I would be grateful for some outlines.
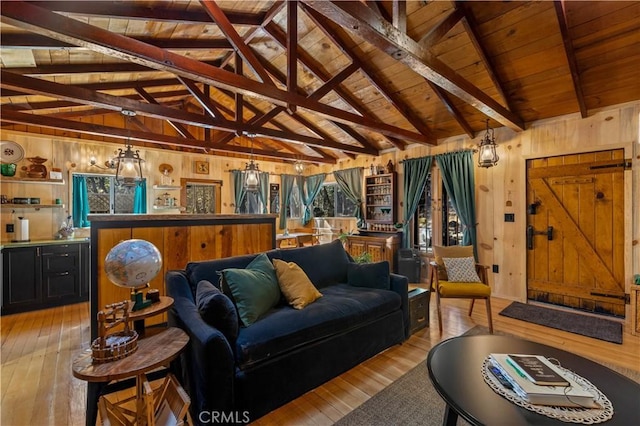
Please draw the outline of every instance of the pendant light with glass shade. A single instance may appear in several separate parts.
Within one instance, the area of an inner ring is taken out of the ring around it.
[[[499,159],[499,157],[496,152],[496,145],[495,141],[494,132],[489,126],[489,118],[486,121],[486,132],[483,138],[480,143],[479,147],[478,160],[478,166],[486,168],[492,167],[496,165]]]
[[[246,164],[245,170],[244,183],[244,189],[249,192],[255,192],[259,190],[260,183],[259,168],[257,163],[254,163],[253,156],[253,134],[247,134],[247,136],[251,142],[251,149],[250,162]]]
[[[135,111],[127,110],[121,110],[122,114],[126,117],[126,125],[129,130],[129,136],[124,150],[121,148],[118,149],[118,154],[114,157],[112,161],[115,165],[116,173],[115,179],[118,184],[128,186],[136,185],[136,183],[143,180],[141,165],[146,161],[140,157],[138,150],[133,150],[130,141],[130,130],[128,124],[131,118],[136,115]]]
[[[303,162],[299,160],[296,160],[294,164],[294,169],[298,175],[300,175],[304,172],[305,166]]]

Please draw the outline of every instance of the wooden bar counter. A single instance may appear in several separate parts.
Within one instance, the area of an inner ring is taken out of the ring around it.
[[[89,215],[88,219],[91,223],[91,274],[90,293],[91,339],[97,338],[97,312],[107,304],[125,300],[130,297],[128,290],[117,286],[110,281],[104,271],[104,260],[109,251],[120,242],[129,239],[142,239],[153,243],[159,250],[162,255],[163,265],[162,271],[150,282],[150,287],[158,289],[162,296],[166,295],[164,277],[167,270],[183,269],[188,262],[228,257],[237,255],[257,253],[275,248],[276,222],[277,215],[238,215],[234,214],[222,215],[181,214],[169,215],[125,214],[121,215]],[[166,322],[166,314],[148,320],[148,325]]]

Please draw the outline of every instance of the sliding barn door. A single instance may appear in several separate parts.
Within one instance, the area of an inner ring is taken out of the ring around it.
[[[622,149],[592,153],[550,157],[527,161],[527,227],[525,237],[527,241],[527,293],[529,299],[600,313],[624,317],[625,308],[624,277],[624,190],[623,173],[625,166],[624,153]]]

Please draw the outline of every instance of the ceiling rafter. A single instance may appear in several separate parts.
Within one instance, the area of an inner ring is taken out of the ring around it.
[[[165,121],[179,133],[183,137],[191,139],[195,139],[193,135],[189,131],[183,124],[173,121],[174,120],[165,119]],[[136,90],[140,97],[146,101],[151,104],[160,105],[158,101],[142,87],[137,87]]]
[[[392,0],[392,25],[400,31],[400,32],[405,33],[407,32],[407,21],[406,0]]]
[[[287,3],[287,28],[286,47],[287,63],[286,84],[287,90],[291,93],[297,93],[298,87],[298,80],[297,63],[298,59],[297,54],[298,47],[297,38],[298,9],[296,0],[289,0]],[[289,112],[294,113],[296,112],[296,104],[288,104],[287,108]]]
[[[465,133],[472,139],[476,136],[474,131],[450,98],[448,93],[444,90],[430,81],[425,79],[431,88],[438,97],[447,110],[456,120]]]
[[[125,109],[135,111],[143,115],[161,119],[169,118],[182,123],[203,127],[207,127],[236,132],[243,131],[281,140],[301,142],[316,146],[344,150],[371,155],[374,151],[368,148],[326,142],[321,139],[298,134],[279,131],[272,129],[236,123],[225,119],[208,117],[158,105],[154,105],[120,97],[92,91],[82,88],[69,86],[25,76],[14,74],[4,70],[0,70],[0,87],[12,89],[18,87],[30,93],[48,96],[48,95],[89,105],[110,108],[117,110]]]
[[[131,38],[160,48],[181,50],[185,49],[192,50],[230,50],[234,48],[226,38],[214,39],[170,38],[140,37],[133,36]],[[20,48],[46,50],[86,50],[86,48],[67,43],[37,34],[26,34],[11,33],[4,34],[0,40],[0,47],[5,48],[19,49]]]
[[[326,72],[322,70],[321,66],[308,54],[303,50],[298,47],[298,58],[299,62],[320,80],[325,83],[334,78]],[[353,96],[349,92],[337,85],[333,90],[339,95],[341,99],[351,107],[355,111],[363,116],[367,115],[371,115],[361,103]],[[280,29],[274,24],[265,25],[265,30],[275,41],[279,43],[281,47],[286,48],[286,37]],[[283,82],[283,77],[281,72],[274,67],[263,63],[269,69],[271,74],[275,76],[281,82]],[[389,138],[391,142],[399,148],[404,149],[404,143],[397,140]],[[341,128],[347,124],[330,120],[335,125]],[[309,99],[314,94],[307,95]],[[372,144],[368,143],[369,147]]]
[[[433,133],[407,105],[404,101],[399,98],[389,86],[389,85],[377,76],[375,70],[369,64],[348,48],[341,30],[337,28],[329,28],[329,21],[314,10],[306,7],[305,11],[308,15],[318,26],[338,47],[341,51],[357,64],[367,78],[394,108],[418,131],[429,138],[429,143],[434,145],[436,141]]]
[[[200,3],[205,10],[234,47],[236,54],[241,56],[255,74],[263,83],[273,85],[273,83],[268,74],[252,51],[246,44],[244,40],[237,31],[230,20],[227,17],[225,13],[215,1],[207,0],[201,0]]]
[[[199,89],[194,81],[184,78],[178,76],[178,80],[186,87],[189,92],[199,103],[204,110],[212,117],[224,117],[218,105],[208,96]],[[204,86],[207,88],[210,86]]]
[[[581,79],[574,49],[569,33],[567,19],[565,12],[564,0],[557,1],[554,1],[554,6],[563,42],[564,49],[570,70],[573,85],[575,94],[580,110],[582,118],[586,118],[588,114],[581,83]]]
[[[424,34],[418,41],[418,44],[428,49],[448,33],[464,16],[463,12],[460,8],[456,8],[441,21]]]
[[[311,101],[302,96],[292,94],[265,83],[261,83],[208,65],[196,60],[178,55],[106,30],[101,29],[57,14],[24,2],[0,2],[3,22],[28,30],[41,33],[60,40],[86,46],[97,52],[125,59],[160,70],[170,72],[208,84],[225,88],[251,96],[268,99],[277,104],[295,103],[300,107],[335,121],[352,124],[373,130],[380,133],[417,142],[425,142],[425,136],[410,131],[317,102]]]
[[[48,117],[13,111],[3,111],[2,121],[68,131],[72,131],[95,136],[100,136],[123,139],[124,140],[150,143],[157,147],[173,146],[202,149],[201,141],[186,138],[155,133],[135,131],[129,129]],[[281,159],[296,160],[301,156],[297,155],[270,150],[252,150],[248,147],[240,146],[227,147],[208,148],[207,153],[239,153]],[[308,161],[331,164],[335,164],[335,160],[327,158],[304,156],[304,160]]]
[[[524,121],[515,114],[511,112],[466,80],[405,34],[400,32],[365,5],[358,2],[349,2],[310,0],[301,0],[306,4],[359,37],[368,41],[382,51],[411,68],[415,72],[424,77],[473,106],[484,114],[512,129],[518,131],[524,130]]]
[[[507,95],[502,83],[497,74],[495,65],[490,56],[483,45],[480,41],[480,37],[477,32],[477,25],[473,16],[469,11],[466,5],[461,0],[456,3],[458,5],[458,9],[462,12],[464,17],[462,21],[467,34],[470,38],[475,50],[479,55],[492,82],[499,94],[508,110],[512,111],[514,110]]]
[[[133,4],[129,2],[111,1],[36,1],[32,4],[58,12],[63,12],[85,16],[95,16],[113,18],[122,18],[126,19],[191,24],[211,24],[211,19],[205,11],[191,10],[164,9]],[[235,25],[260,26],[264,20],[264,14],[235,13],[231,12],[227,14],[227,19]]]

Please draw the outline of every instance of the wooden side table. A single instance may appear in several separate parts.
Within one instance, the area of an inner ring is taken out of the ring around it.
[[[160,301],[152,304],[144,308],[137,311],[132,311],[129,315],[129,319],[133,322],[134,328],[139,335],[143,337],[145,333],[145,328],[144,319],[153,316],[158,315],[167,311],[172,307],[174,302],[173,298],[166,296],[160,296]]]
[[[145,373],[149,372],[162,366],[166,366],[182,352],[190,339],[185,332],[178,328],[171,327],[151,337],[139,340],[136,352],[124,358],[107,363],[93,364],[91,349],[87,350],[77,355],[74,359],[72,369],[74,377],[88,382],[87,399],[87,410],[86,425],[95,425],[97,414],[98,400],[102,391],[110,381],[136,377],[136,424],[146,424],[146,412],[144,400],[144,383],[146,379]]]

